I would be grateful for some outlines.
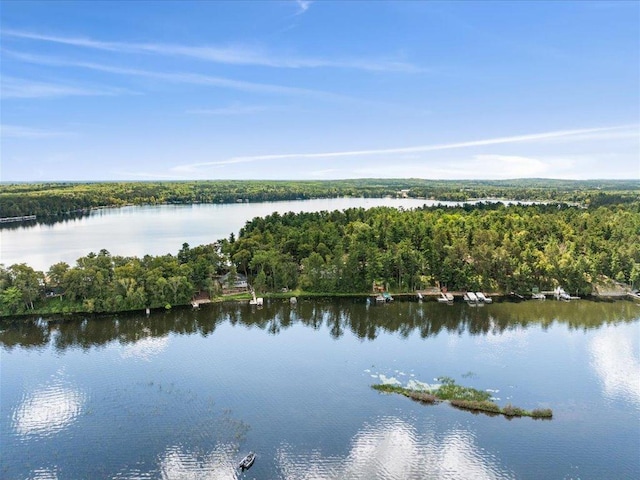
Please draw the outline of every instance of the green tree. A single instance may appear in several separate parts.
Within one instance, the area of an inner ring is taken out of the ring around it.
[[[27,309],[34,309],[34,301],[42,295],[44,283],[44,276],[42,272],[36,272],[34,269],[23,263],[12,265],[9,269],[10,274],[12,277],[12,284],[20,291],[22,299]]]
[[[22,293],[18,287],[12,286],[5,289],[0,292],[0,300],[2,304],[2,310],[10,314],[15,314],[18,310],[21,304],[22,300]]]
[[[267,278],[265,273],[264,270],[260,270],[254,281],[254,290],[258,293],[263,293],[266,291],[267,283]]]
[[[63,284],[64,276],[69,269],[69,265],[65,262],[58,262],[50,267],[47,273],[48,285],[52,287],[61,287]]]

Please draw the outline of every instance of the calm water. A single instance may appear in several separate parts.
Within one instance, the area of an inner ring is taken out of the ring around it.
[[[245,304],[210,305],[198,311],[178,310],[143,316],[109,316],[54,322],[22,321],[0,323],[1,378],[0,427],[2,478],[231,479],[625,479],[640,478],[640,307],[631,302],[547,302],[499,303],[478,308],[411,302],[368,307],[360,300],[303,300],[293,307],[283,301],[272,301],[260,310]],[[444,374],[463,384],[492,391],[499,404],[512,403],[523,408],[552,407],[554,420],[512,419],[471,414],[443,404],[428,407],[399,396],[378,394],[369,385],[385,380],[432,382]],[[257,452],[256,464],[242,475],[233,466],[250,450]]]
[[[438,204],[456,204],[456,202],[438,202],[414,199],[387,199],[336,198],[298,201],[228,204],[170,205],[114,208],[94,211],[88,216],[48,225],[40,224],[16,227],[10,225],[0,228],[0,262],[8,266],[17,263],[26,263],[38,270],[45,271],[53,264],[63,260],[73,266],[77,258],[104,248],[114,255],[133,256],[176,254],[185,241],[192,246],[212,243],[223,238],[228,238],[232,232],[236,235],[245,222],[257,216],[265,216],[275,212],[310,212],[361,207],[388,206],[410,208]]]

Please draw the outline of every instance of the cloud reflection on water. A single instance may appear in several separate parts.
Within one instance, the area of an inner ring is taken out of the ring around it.
[[[163,454],[159,462],[160,478],[167,480],[234,480],[238,478],[236,474],[236,449],[230,445],[219,445],[216,449],[207,454],[200,454],[186,450],[179,446],[169,447]]]
[[[153,337],[149,336],[140,339],[132,343],[127,344],[122,347],[120,354],[123,359],[133,358],[151,362],[152,358],[162,353],[166,349],[169,344],[169,336],[159,337]]]
[[[66,381],[58,372],[55,377],[47,384],[27,393],[14,411],[12,417],[14,430],[20,436],[50,436],[62,430],[71,424],[81,412],[85,402],[85,395]]]
[[[357,480],[431,479],[480,479],[487,480],[513,479],[515,475],[500,465],[496,457],[477,446],[474,436],[470,431],[460,428],[450,430],[441,435],[432,432],[418,433],[415,427],[406,421],[395,417],[388,417],[372,425],[365,425],[352,439],[350,449],[346,456],[327,456],[318,451],[300,452],[300,447],[283,443],[276,451],[274,460],[274,473],[269,478],[285,480]],[[213,451],[206,453],[187,449],[179,445],[169,447],[160,455],[156,472],[131,471],[117,475],[118,479],[139,479],[152,477],[167,480],[235,480],[260,474],[264,475],[264,468],[269,469],[269,459],[259,457],[253,469],[242,475],[237,469],[238,454],[237,445],[230,443],[217,445]]]
[[[513,478],[513,474],[500,466],[493,457],[477,447],[471,433],[462,429],[449,430],[441,439],[432,434],[418,434],[413,426],[402,420],[395,418],[388,418],[373,426],[367,426],[354,437],[350,451],[346,458],[332,457],[323,457],[320,453],[298,454],[295,448],[290,446],[283,446],[278,450],[277,461],[284,480],[301,480],[348,479],[352,480],[433,479],[500,479]]]
[[[589,347],[593,367],[600,380],[604,395],[612,399],[621,398],[640,407],[640,359],[638,355],[638,326],[633,324],[631,334],[624,327],[615,328],[611,327],[600,330],[590,342]],[[636,342],[634,349],[634,338]]]

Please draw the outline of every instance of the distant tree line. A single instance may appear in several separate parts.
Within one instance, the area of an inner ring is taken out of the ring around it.
[[[233,280],[239,272],[246,275],[257,292],[299,288],[305,291],[327,293],[370,292],[373,284],[383,285],[395,292],[409,292],[436,284],[454,290],[475,290],[528,293],[535,287],[549,290],[560,284],[571,293],[588,294],[594,281],[601,275],[636,285],[640,282],[640,201],[635,203],[586,209],[562,204],[511,205],[481,204],[458,207],[428,207],[407,211],[384,207],[327,212],[274,214],[247,222],[236,239],[233,235],[216,243],[192,248],[186,243],[176,255],[133,257],[113,256],[105,250],[79,258],[74,266],[58,262],[46,272],[39,272],[24,264],[0,266],[0,311],[5,315],[31,311],[40,306],[47,295],[51,297],[46,303],[52,311],[118,311],[186,304],[200,291],[214,296],[220,293],[216,278],[228,272]]]
[[[474,181],[452,181],[413,179],[357,179],[351,180],[317,181],[199,181],[163,182],[50,183],[34,184],[30,183],[0,184],[0,217],[12,217],[36,214],[39,220],[54,218],[94,208],[133,205],[256,202],[347,196],[366,197],[401,196],[442,200],[463,201],[480,198],[504,198],[508,199],[573,202],[591,206],[598,206],[634,202],[640,195],[640,182],[615,180],[589,181],[542,180]]]

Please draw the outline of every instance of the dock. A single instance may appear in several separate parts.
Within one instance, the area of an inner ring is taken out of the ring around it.
[[[211,303],[211,300],[207,298],[206,299],[202,298],[204,299],[200,299],[192,300],[191,304],[193,308],[199,308],[200,305],[205,304]]]
[[[24,215],[26,216],[6,217],[0,218],[0,223],[8,223],[19,222],[36,220],[36,215]]]

